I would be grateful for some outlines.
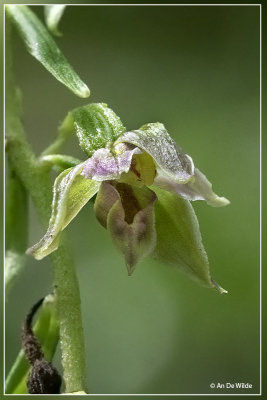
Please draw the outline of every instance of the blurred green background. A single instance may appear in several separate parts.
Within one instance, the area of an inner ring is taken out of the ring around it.
[[[204,244],[209,257],[212,275],[230,294],[221,296],[215,291],[200,287],[177,270],[148,259],[138,265],[133,276],[129,278],[121,256],[112,245],[110,237],[95,219],[92,204],[88,204],[68,228],[80,280],[86,351],[89,393],[259,393],[259,301],[259,55],[259,7],[212,6],[128,7],[75,6],[67,8],[60,26],[64,36],[56,41],[73,66],[91,89],[90,102],[105,102],[120,116],[127,129],[136,129],[146,122],[163,122],[171,135],[194,160],[195,164],[212,181],[215,192],[230,199],[231,205],[220,209],[212,208],[201,202],[192,203],[198,216]],[[60,122],[69,110],[86,102],[77,98],[51,76],[28,54],[16,34],[14,42],[17,80],[23,92],[24,104],[24,123],[31,142],[37,153],[50,143]],[[52,271],[48,260],[38,262],[28,257],[27,266],[6,302],[6,371],[10,368],[20,347],[20,325],[26,313],[33,303],[52,289]],[[210,389],[211,382],[249,382],[254,386],[251,390]],[[43,232],[32,209],[29,245],[39,240]],[[66,147],[65,152],[83,158],[74,138]],[[43,7],[34,7],[39,16],[43,19]]]

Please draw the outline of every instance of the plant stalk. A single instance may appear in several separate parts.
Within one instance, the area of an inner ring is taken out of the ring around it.
[[[57,298],[56,304],[60,328],[60,338],[62,354],[63,374],[63,378],[65,382],[65,392],[70,393],[85,390],[85,356],[80,301],[79,285],[74,265],[70,253],[69,248],[64,241],[57,251],[51,256],[54,272],[54,282]],[[13,80],[11,59],[10,36],[8,21],[6,21],[7,29],[6,35],[7,39],[6,48],[6,129],[8,157],[12,168],[19,178],[32,199],[42,224],[47,227],[51,211],[52,190],[49,169],[39,163],[32,150],[26,138],[20,117],[21,111],[20,97]]]

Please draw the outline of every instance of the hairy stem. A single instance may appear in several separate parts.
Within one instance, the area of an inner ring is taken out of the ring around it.
[[[62,363],[64,371],[65,389],[67,393],[86,389],[85,378],[85,360],[84,355],[85,353],[81,314],[79,286],[72,258],[69,251],[66,238],[62,234],[61,245],[57,251],[51,254],[52,263],[57,266],[54,270],[54,283],[56,288],[57,298],[57,307],[59,318],[61,341]],[[75,348],[75,354],[73,351]]]
[[[57,310],[60,328],[60,339],[62,351],[62,359],[64,372],[65,390],[69,393],[85,390],[85,372],[84,345],[81,314],[79,286],[77,277],[68,246],[63,243],[58,250],[51,257],[54,270],[54,281],[57,297]],[[49,172],[49,168],[42,166],[36,158],[26,138],[20,117],[20,97],[18,91],[15,87],[11,70],[11,63],[10,46],[7,42],[6,49],[6,125],[7,147],[9,158],[12,168],[19,178],[32,199],[42,223],[47,226],[49,219],[51,210],[52,190]],[[6,37],[10,38],[8,29]]]

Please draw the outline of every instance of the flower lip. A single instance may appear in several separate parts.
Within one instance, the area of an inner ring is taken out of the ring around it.
[[[152,253],[156,244],[156,232],[155,227],[154,204],[157,199],[156,194],[145,186],[141,188],[137,187],[133,187],[125,183],[111,182],[102,182],[102,183],[95,202],[95,213],[98,220],[110,233],[113,241],[115,245],[124,256],[129,275],[131,275],[138,261]]]
[[[133,188],[129,185],[122,183],[118,183],[114,185],[120,196],[121,201],[125,214],[125,220],[129,225],[132,224],[136,214],[142,209],[137,199],[134,195]]]
[[[113,181],[106,181],[101,184],[94,206],[97,219],[106,229],[107,225],[107,220],[109,212],[116,202],[120,201],[121,211],[121,218],[129,225],[133,224],[136,216],[140,211],[145,209],[148,205],[153,204],[157,199],[156,193],[145,187],[140,188],[138,187],[134,187],[125,183]]]
[[[81,175],[87,178],[99,181],[112,180],[119,179],[122,173],[127,173],[131,166],[132,158],[134,154],[140,154],[142,151],[138,147],[122,143],[110,149],[106,148],[97,149],[92,157],[85,161],[83,171],[82,169]]]

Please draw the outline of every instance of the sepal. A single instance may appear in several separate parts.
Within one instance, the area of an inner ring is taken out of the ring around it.
[[[87,179],[80,175],[82,169],[84,164],[82,163],[75,167],[63,171],[56,179],[54,184],[53,193],[52,212],[47,232],[44,236],[38,243],[27,250],[27,254],[31,254],[37,259],[41,259],[57,249],[59,244],[60,236],[61,231],[66,227],[82,208],[99,189],[99,182],[94,181]]]
[[[110,148],[116,139],[126,131],[119,117],[104,103],[93,103],[88,105],[76,108],[71,113],[73,120],[73,128],[78,138],[80,146],[85,153],[90,157],[99,149],[104,148]]]
[[[155,206],[156,229],[157,235],[157,244],[152,257],[167,265],[173,266],[183,271],[191,278],[208,287],[215,288],[221,293],[224,291],[219,285],[212,280],[210,274],[208,257],[204,248],[197,218],[193,209],[189,201],[161,189],[155,188],[158,200]]]

